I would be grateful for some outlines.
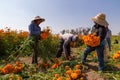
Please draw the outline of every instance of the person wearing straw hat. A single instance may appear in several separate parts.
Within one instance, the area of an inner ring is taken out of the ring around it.
[[[92,28],[91,34],[94,34],[95,32],[96,36],[99,36],[100,38],[100,44],[99,45],[95,47],[87,46],[85,50],[84,49],[84,54],[82,56],[82,64],[85,64],[86,60],[88,54],[95,50],[96,50],[97,54],[98,62],[98,71],[102,72],[104,69],[104,51],[105,41],[104,41],[107,31],[106,30],[106,26],[108,26],[108,22],[106,20],[106,15],[102,13],[97,14],[94,18],[93,16],[92,20],[94,22],[94,26]]]
[[[40,17],[41,16],[36,16],[31,22],[31,23],[28,28],[29,28],[29,35],[28,39],[32,41],[33,42],[29,45],[31,45],[33,49],[32,60],[32,64],[38,64],[37,60],[38,50],[38,42],[40,38],[39,36],[40,36],[41,31],[41,27],[39,26],[41,23],[45,21],[45,19]]]

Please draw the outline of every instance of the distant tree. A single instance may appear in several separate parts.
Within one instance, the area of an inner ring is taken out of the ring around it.
[[[65,34],[65,29],[61,31],[61,34]]]
[[[80,29],[76,28],[75,33],[78,34],[79,34],[79,30]]]
[[[88,32],[92,29],[88,28],[84,28],[80,27],[78,28],[68,30],[67,28],[67,30],[65,29],[61,31],[61,34],[69,33],[76,34],[81,34],[86,35],[90,33]]]
[[[78,33],[78,34],[82,34],[82,27],[80,27]]]
[[[69,33],[71,31],[67,30],[66,29],[66,33]]]
[[[82,31],[84,35],[87,35],[91,29],[89,28],[84,28]]]
[[[71,34],[74,34],[75,32],[74,28],[73,30],[72,28],[70,31]]]

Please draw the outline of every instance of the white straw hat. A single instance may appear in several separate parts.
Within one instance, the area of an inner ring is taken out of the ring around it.
[[[42,20],[42,22],[46,20],[45,19],[40,17],[41,16],[38,16],[34,17],[34,19],[32,21],[38,20]]]
[[[109,25],[107,21],[106,20],[106,15],[102,13],[97,14],[95,17],[92,18],[93,21],[100,25],[104,26],[105,27]]]

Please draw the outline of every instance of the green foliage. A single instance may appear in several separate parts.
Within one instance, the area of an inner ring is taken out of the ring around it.
[[[6,56],[11,59],[15,59],[20,56],[30,56],[32,53],[32,47],[28,44],[32,41],[28,41],[26,36],[20,35],[22,33],[13,32],[9,30],[8,31],[3,33],[3,32],[0,31],[0,55],[1,57],[2,55],[2,59],[0,57],[0,68],[2,68],[5,64],[6,60],[3,60],[7,58],[3,56]],[[15,75],[15,76],[14,80],[16,80],[16,78],[18,75],[22,76],[23,80],[54,80],[54,74],[58,73],[64,76],[65,70],[65,66],[67,65],[71,67],[71,68],[75,68],[74,67],[77,63],[81,61],[81,57],[83,53],[83,48],[87,47],[84,45],[83,44],[82,40],[78,41],[78,46],[77,48],[73,49],[73,53],[78,56],[76,59],[77,60],[65,62],[56,69],[53,69],[49,68],[47,73],[40,72],[36,72],[36,69],[39,67],[31,65],[23,64],[24,68],[23,68],[22,72],[13,75]],[[120,59],[117,59],[115,62],[112,58],[112,57],[115,52],[120,50],[120,36],[112,36],[111,40],[112,42],[112,51],[110,53],[111,55],[109,60],[105,61],[105,69],[106,69],[102,76],[103,76],[108,80],[118,80],[120,79],[119,75],[120,75],[119,69],[117,69],[116,65],[119,64],[120,64]],[[51,35],[45,40],[40,40],[39,43],[39,55],[40,59],[44,62],[48,61],[55,57],[59,42],[59,39],[51,37],[53,36]],[[9,80],[9,76],[12,74],[1,75],[0,73],[0,80]],[[98,60],[95,58],[93,58],[93,54],[90,54],[89,58],[93,59],[91,61],[95,62]],[[117,39],[119,42],[119,44],[113,44],[115,39]],[[79,48],[80,45],[81,48]]]
[[[0,56],[3,56],[0,59],[1,60],[7,58],[5,57],[9,57],[7,59],[15,60],[20,56],[29,56],[31,55],[33,50],[31,46],[30,47],[30,43],[32,43],[32,41],[27,39],[28,35],[28,32],[17,31],[13,31],[8,28],[5,29],[7,30],[2,30],[1,28],[0,33]],[[58,41],[58,39],[54,39],[52,36],[52,34],[45,40],[40,40],[39,43],[39,56],[44,60],[46,60],[54,57],[58,47],[57,47],[59,39]]]
[[[1,28],[0,33],[0,56],[2,56],[2,57],[11,55],[11,52],[16,51],[18,50],[23,41],[25,41],[27,33],[27,31],[25,35],[22,34],[25,32],[21,32],[13,31],[8,28],[5,29],[7,30],[2,30]]]
[[[59,43],[58,44],[59,40],[55,39],[52,38],[52,35],[50,35],[47,39],[42,41],[42,39],[39,43],[39,56],[42,60],[46,61],[47,60],[53,59],[51,58],[55,57],[56,53],[58,47],[57,47]]]

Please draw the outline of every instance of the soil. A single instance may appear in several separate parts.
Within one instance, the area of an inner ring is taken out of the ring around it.
[[[107,80],[101,76],[100,73],[97,72],[97,65],[98,67],[97,63],[93,62],[89,62],[84,66],[86,67],[85,71],[86,75],[87,75],[86,80]],[[21,57],[18,59],[22,62],[26,63],[27,64],[31,64],[31,62],[32,58],[30,57]]]
[[[97,63],[93,62],[89,62],[89,64],[88,62],[86,66],[88,67],[87,71],[86,69],[85,72],[87,75],[86,79],[87,77],[87,80],[106,80],[102,75],[101,77],[100,73],[98,73],[98,69],[97,65],[98,67]]]

